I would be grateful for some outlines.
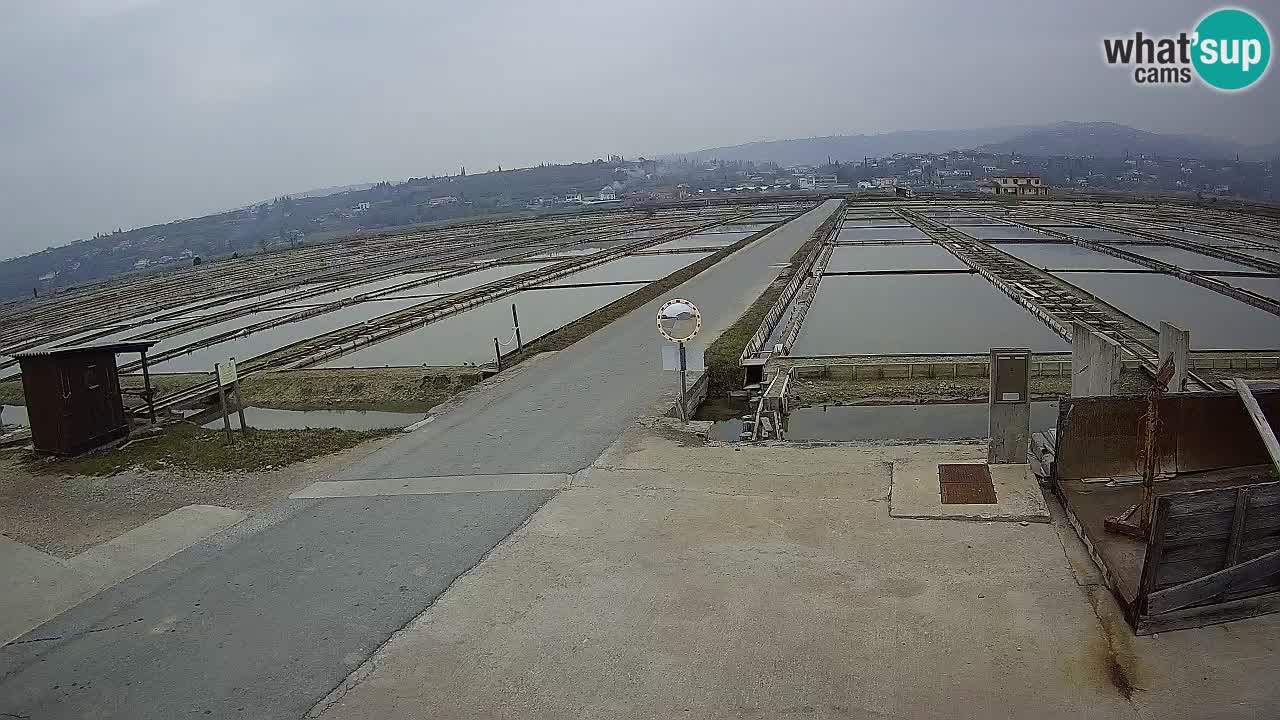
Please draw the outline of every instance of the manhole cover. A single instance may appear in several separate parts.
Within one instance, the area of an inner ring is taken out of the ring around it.
[[[940,491],[942,504],[993,504],[997,502],[989,467],[983,464],[939,464]]]
[[[939,464],[939,476],[941,484],[960,483],[984,483],[990,485],[992,481],[989,466],[984,464]]]

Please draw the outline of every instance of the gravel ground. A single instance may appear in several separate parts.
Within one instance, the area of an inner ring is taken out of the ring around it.
[[[243,382],[241,388],[246,405],[284,409],[351,409],[423,412],[482,380],[482,374],[475,368],[455,367],[415,368],[311,369],[270,372],[252,376]],[[152,376],[153,389],[162,394],[183,389],[208,379],[206,374],[187,373],[183,374],[158,374]],[[0,382],[0,402],[8,404],[24,404],[21,382]],[[124,388],[138,389],[142,387],[142,377],[130,375],[120,378]]]
[[[209,504],[249,511],[263,509],[300,488],[331,476],[335,469],[375,451],[385,441],[372,441],[328,456],[259,472],[229,471],[190,472],[179,469],[131,469],[104,476],[49,474],[29,470],[25,450],[0,451],[0,534],[66,559],[178,508],[192,504]]]
[[[923,403],[957,401],[986,401],[989,393],[989,380],[981,377],[941,378],[841,379],[793,379],[788,392],[789,399],[797,407],[830,404]],[[1034,399],[1052,399],[1069,396],[1072,381],[1069,376],[1033,377],[1030,388]],[[1126,371],[1121,375],[1120,393],[1140,393],[1150,387],[1149,379],[1140,371]]]

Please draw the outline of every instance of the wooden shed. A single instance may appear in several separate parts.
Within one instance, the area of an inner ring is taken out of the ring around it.
[[[116,361],[116,352],[138,352],[142,354],[146,389],[143,395],[149,405],[152,398],[145,352],[157,342],[146,340],[112,343],[38,348],[14,354],[19,361],[33,445],[38,451],[65,456],[77,455],[128,436],[130,427],[123,403]]]

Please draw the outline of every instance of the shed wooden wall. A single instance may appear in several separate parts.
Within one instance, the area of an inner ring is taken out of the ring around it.
[[[119,390],[115,353],[108,351],[88,351],[67,354],[21,358],[22,376],[33,443],[36,450],[63,455],[76,455],[127,435],[128,424]]]

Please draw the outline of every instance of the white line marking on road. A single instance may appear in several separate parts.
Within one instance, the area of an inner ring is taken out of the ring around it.
[[[403,478],[386,478],[361,480],[317,482],[291,495],[293,499],[384,496],[434,494],[469,492],[494,492],[532,490],[556,490],[569,488],[571,476],[561,473],[545,474],[527,474],[467,475]]]

